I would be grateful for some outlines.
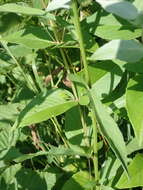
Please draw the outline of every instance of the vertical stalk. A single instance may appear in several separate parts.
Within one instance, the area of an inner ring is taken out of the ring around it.
[[[35,60],[33,57],[32,66],[33,74],[34,74],[36,81],[41,91],[42,93],[44,89],[44,87],[42,85],[40,78],[38,74],[35,62]]]
[[[88,63],[86,57],[86,53],[84,45],[83,37],[81,29],[79,17],[78,12],[77,2],[76,0],[72,0],[72,6],[73,16],[73,20],[75,27],[75,28],[77,35],[80,47],[81,55],[83,63],[85,75],[85,79],[88,85],[91,86],[90,81],[90,79],[88,71]]]
[[[93,142],[94,140],[93,147],[93,152],[94,152],[93,156],[93,160],[94,170],[95,180],[97,184],[96,186],[96,190],[99,190],[100,189],[98,185],[99,179],[98,163],[98,145],[97,141],[98,143],[97,134],[97,125],[95,113],[93,109],[91,111],[92,116],[93,130]]]
[[[78,11],[77,0],[72,0],[71,3],[73,14],[73,20],[74,24],[78,39],[80,47],[81,55],[84,68],[85,75],[85,79],[87,84],[89,88],[91,87],[90,76],[89,78],[88,68],[88,64],[86,56],[86,53],[84,45],[83,37],[81,28],[80,23]],[[98,149],[97,142],[98,144],[97,135],[97,128],[96,117],[95,113],[94,108],[92,105],[92,97],[90,97],[91,103],[90,107],[91,109],[92,116],[93,128],[93,160],[94,170],[95,180],[97,184],[95,188],[97,190],[101,189],[100,188],[98,185],[99,178],[98,163]]]

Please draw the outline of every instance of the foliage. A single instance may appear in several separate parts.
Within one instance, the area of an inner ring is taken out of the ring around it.
[[[94,1],[88,0],[17,0],[1,0],[0,5],[0,189],[5,190],[65,190],[69,189],[88,190],[139,189],[143,186],[143,169],[142,165],[143,159],[143,116],[142,112],[143,102],[143,18],[143,6],[140,0],[98,0]]]

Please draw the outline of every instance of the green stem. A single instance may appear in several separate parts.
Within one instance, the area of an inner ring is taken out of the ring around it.
[[[65,146],[68,147],[68,143],[65,138],[61,129],[61,127],[58,122],[56,117],[52,118],[51,119],[51,120],[53,123],[56,129],[59,134],[59,135],[64,143]]]
[[[97,125],[95,113],[93,109],[91,110],[92,116],[93,130],[93,143],[94,141],[93,146],[93,153],[94,151],[93,158],[94,170],[95,180],[97,184],[96,186],[96,190],[99,190],[98,181],[99,183],[99,178],[98,163],[98,145],[97,141],[98,143],[97,130]]]
[[[86,144],[88,148],[89,146],[89,142],[88,135],[88,131],[87,124],[84,118],[84,114],[83,111],[79,105],[78,107],[80,115],[81,122],[83,127],[84,135],[85,144]]]
[[[70,73],[70,72],[67,60],[63,49],[61,48],[59,48],[60,53],[62,57],[64,64],[68,74]],[[50,21],[51,26],[53,30],[56,41],[60,43],[59,40],[59,36],[54,23],[53,21]]]
[[[75,27],[76,32],[77,34],[80,47],[81,55],[83,63],[85,75],[85,79],[87,83],[89,86],[90,88],[91,84],[90,79],[88,71],[88,64],[86,56],[86,53],[84,45],[83,37],[80,24],[79,16],[78,11],[77,2],[76,0],[72,0],[72,6],[73,16],[73,20]]]
[[[84,45],[83,37],[78,13],[77,0],[72,0],[72,6],[73,16],[73,20],[75,28],[77,34],[80,47],[81,55],[84,68],[85,75],[85,79],[89,89],[91,87],[91,83],[88,71],[88,64],[86,56],[86,53]],[[92,104],[92,97],[90,93],[89,94],[90,99],[91,103],[91,105],[90,106],[92,115],[93,129],[93,155],[94,173],[95,177],[96,185],[95,189],[98,190],[101,188],[98,186],[99,178],[98,161],[98,146],[97,131],[97,127],[96,116],[95,112],[94,107]]]
[[[32,69],[37,83],[42,93],[44,90],[44,88],[38,74],[35,62],[35,60],[33,57],[32,65]]]
[[[96,190],[100,190],[99,182],[100,176],[99,177],[98,162],[98,133],[97,129],[98,131],[96,116],[96,112],[94,102],[92,95],[90,91],[90,89],[88,89],[88,95],[90,99],[90,103],[91,113],[93,115],[91,115],[93,126],[93,153],[94,151],[93,160],[94,168],[95,180],[97,185],[96,186]]]

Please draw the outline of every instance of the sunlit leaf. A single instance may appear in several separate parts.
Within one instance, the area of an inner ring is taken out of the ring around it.
[[[137,10],[130,2],[122,0],[97,0],[97,1],[107,12],[112,13],[126,19],[132,20],[136,18],[137,16]]]
[[[143,155],[141,154],[137,154],[134,159],[133,159],[128,167],[129,172],[130,176],[129,180],[125,174],[124,172],[121,176],[121,177],[116,185],[117,188],[120,189],[132,188],[137,187],[143,186],[143,163],[142,165],[143,161]]]
[[[54,117],[61,114],[65,112],[69,109],[77,105],[77,103],[73,98],[71,93],[67,91],[60,89],[53,89],[55,90],[51,90],[45,93],[42,93],[36,96],[24,109],[20,114],[18,120],[19,126],[22,127],[47,120],[50,118]]]
[[[142,136],[143,130],[143,113],[142,109],[143,105],[143,75],[141,74],[130,80],[128,86],[126,93],[126,104],[129,118],[133,126],[134,131],[139,143],[140,146],[143,141],[143,134]]]
[[[143,45],[137,41],[133,40],[112,40],[101,47],[92,55],[90,59],[93,60],[104,60],[117,59],[128,62],[136,62],[143,58]]]
[[[109,114],[106,109],[102,104],[101,102],[96,95],[96,93],[93,89],[89,92],[90,94],[90,95],[92,102],[91,102],[94,106],[94,108],[96,115],[97,120],[99,124],[100,130],[102,134],[107,140],[109,144],[114,152],[117,158],[120,160],[123,167],[126,171],[127,173],[127,153],[125,143],[122,135],[116,123],[113,119]]]

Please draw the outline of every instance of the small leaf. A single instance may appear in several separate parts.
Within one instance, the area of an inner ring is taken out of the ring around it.
[[[93,60],[103,60],[118,59],[122,61],[131,62],[136,62],[143,58],[143,45],[137,41],[133,40],[112,40],[101,47],[92,55],[90,59]]]
[[[87,95],[83,95],[85,96],[81,96],[79,100],[79,104],[82,105],[88,105],[90,101]]]
[[[141,154],[137,154],[128,167],[129,172],[130,176],[130,178],[129,180],[125,174],[124,172],[121,176],[121,177],[116,185],[117,188],[120,189],[131,188],[143,186],[143,163],[142,165],[143,161],[143,155]]]
[[[55,90],[51,90],[48,92],[39,94],[28,104],[20,114],[18,119],[19,127],[22,127],[33,124],[34,123],[38,123],[44,121],[61,114],[65,112],[69,109],[77,105],[77,103],[73,98],[71,93],[67,91],[60,89],[53,89]]]
[[[131,122],[132,123],[135,134],[138,140],[139,145],[141,145],[143,141],[143,110],[142,112],[143,104],[143,75],[141,74],[137,76],[129,81],[128,87],[126,93],[126,102],[128,115]]]
[[[138,13],[137,14],[137,9],[129,2],[121,0],[96,0],[107,12],[112,13],[123,18],[130,20],[132,20],[136,18]]]

